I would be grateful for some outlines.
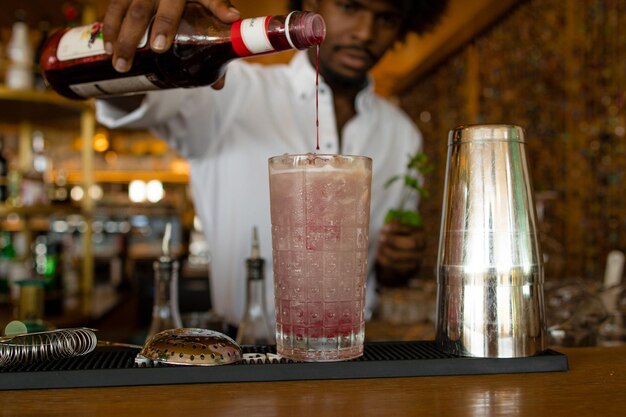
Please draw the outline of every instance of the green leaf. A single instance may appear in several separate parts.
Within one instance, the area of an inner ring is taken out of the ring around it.
[[[385,182],[384,187],[387,188],[392,184],[397,181],[400,177],[399,175],[395,175],[390,178]]]
[[[426,154],[422,152],[418,152],[410,157],[409,164],[408,162],[407,168],[410,170],[414,170],[420,174],[425,174],[431,172],[434,168]]]
[[[422,152],[415,152],[417,153],[408,155],[408,161],[404,175],[396,175],[388,179],[384,186],[387,188],[399,179],[403,179],[404,197],[399,207],[388,211],[385,218],[385,222],[396,221],[402,224],[417,227],[421,227],[423,223],[421,216],[416,210],[406,210],[403,208],[407,200],[411,194],[405,191],[412,190],[418,193],[420,197],[425,198],[431,194],[422,185],[424,175],[434,170],[434,166],[430,162],[428,156]]]
[[[404,178],[404,184],[408,187],[415,190],[419,189],[420,187],[419,183],[417,178],[412,177],[408,175],[405,175]]]
[[[404,225],[415,227],[422,227],[423,221],[420,214],[413,210],[402,210],[390,209],[387,213],[385,217],[385,222],[388,223],[394,221],[394,220]]]

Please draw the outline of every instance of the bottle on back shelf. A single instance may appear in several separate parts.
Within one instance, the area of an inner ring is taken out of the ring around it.
[[[7,46],[7,53],[9,61],[6,76],[6,84],[8,88],[15,89],[31,89],[33,86],[33,52],[30,37],[29,29],[25,21],[25,13],[21,10],[16,13],[17,19],[12,27],[11,37]]]
[[[199,3],[191,2],[186,4],[182,19],[171,48],[165,53],[159,54],[152,51],[148,43],[150,27],[139,44],[131,69],[125,73],[117,73],[112,65],[111,56],[105,53],[100,23],[74,28],[62,29],[50,38],[43,50],[40,64],[45,78],[50,86],[61,95],[75,99],[110,96],[181,87],[185,88],[211,85],[224,74],[226,64],[234,59],[294,49],[304,49],[321,43],[325,35],[325,25],[321,16],[315,13],[295,11],[285,16],[267,16],[241,20],[230,25],[221,22]]]
[[[4,138],[0,132],[0,204],[5,203],[8,198],[8,180],[9,166],[9,162],[5,156]]]
[[[14,247],[13,247],[11,235],[8,231],[2,231],[0,234],[0,305],[9,304],[10,299],[9,286],[9,276],[11,265],[17,255]]]
[[[265,293],[264,267],[265,261],[260,256],[260,251],[257,230],[256,226],[253,230],[253,237],[251,257],[246,260],[247,273],[246,294],[246,305],[244,315],[240,323],[236,337],[236,341],[241,345],[250,345],[265,346],[275,344],[275,332],[273,328],[267,311]]]
[[[32,251],[32,258],[33,278],[42,283],[44,290],[44,316],[55,316],[60,315],[63,311],[63,292],[62,267],[60,262],[61,252],[60,242],[54,240],[51,236],[45,235],[40,235],[34,240]]]
[[[35,206],[46,205],[50,202],[47,190],[51,168],[50,156],[46,154],[46,140],[42,131],[37,130],[32,133],[32,163],[29,169],[22,175],[20,187],[20,201],[23,206]]]

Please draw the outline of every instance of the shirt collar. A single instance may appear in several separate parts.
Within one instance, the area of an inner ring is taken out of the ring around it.
[[[315,78],[316,76],[315,69],[309,61],[306,51],[297,51],[294,55],[289,65],[289,78],[291,82],[293,90],[297,96],[303,99],[312,100],[315,94]],[[374,83],[372,77],[368,75],[367,84],[357,95],[356,100],[357,111],[366,111],[370,109],[374,98]],[[324,81],[322,76],[319,76],[319,87],[329,89],[328,85]]]

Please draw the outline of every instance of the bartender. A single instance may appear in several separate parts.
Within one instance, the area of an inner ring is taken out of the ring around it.
[[[216,312],[224,317],[229,325],[236,326],[243,314],[245,293],[245,259],[249,254],[251,229],[258,226],[262,256],[271,258],[271,238],[267,159],[285,153],[307,153],[315,150],[315,53],[313,49],[295,53],[289,64],[264,66],[239,60],[229,64],[226,77],[210,87],[149,92],[144,95],[98,100],[96,105],[98,121],[111,128],[127,127],[148,128],[188,159],[191,171],[191,186],[196,210],[212,252],[211,279],[212,302]],[[406,245],[406,232],[384,224],[384,216],[388,209],[400,206],[402,184],[384,188],[387,179],[404,171],[408,156],[421,149],[422,135],[406,114],[376,94],[368,72],[396,42],[402,42],[410,31],[422,35],[434,26],[444,12],[448,0],[306,0],[289,2],[289,9],[315,11],[325,19],[327,33],[319,52],[319,125],[321,153],[365,155],[373,159],[369,265],[375,265],[377,254],[381,265],[394,265],[410,272],[419,261],[410,245]],[[159,54],[169,49],[180,20],[185,0],[111,0],[104,21],[103,34],[107,53],[112,54],[114,68],[122,73],[130,69],[135,49],[154,15],[150,39],[151,48]],[[202,4],[226,24],[240,19],[240,13],[229,1],[201,0]],[[367,311],[371,312],[375,302],[375,277],[370,273],[367,290]],[[267,285],[267,306],[273,306],[273,285]],[[393,243],[399,233],[403,234],[402,250]]]

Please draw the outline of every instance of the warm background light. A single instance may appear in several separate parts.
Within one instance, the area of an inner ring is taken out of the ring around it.
[[[146,199],[146,182],[139,180],[134,180],[130,182],[128,189],[128,194],[129,198],[132,202],[137,203],[144,202]]]
[[[105,132],[100,132],[95,135],[94,134],[93,143],[93,147],[96,152],[105,152],[109,147],[109,141],[107,136]]]
[[[72,188],[70,192],[70,196],[73,201],[79,201],[83,199],[84,195],[84,191],[82,187],[77,185],[73,187]]]
[[[163,185],[161,181],[157,180],[152,180],[147,183],[146,190],[146,195],[148,202],[155,203],[159,201],[163,198],[165,194]]]

